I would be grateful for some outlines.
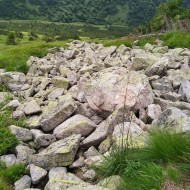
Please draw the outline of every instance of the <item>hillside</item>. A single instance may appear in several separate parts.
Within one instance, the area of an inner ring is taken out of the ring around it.
[[[101,0],[103,1],[96,0],[92,1],[88,0],[72,0],[74,1],[66,0],[0,0],[0,19],[39,19],[52,21],[65,22],[81,22],[97,24],[117,24],[128,25],[133,26],[145,23],[155,14],[155,8],[161,3],[166,1],[164,0]]]

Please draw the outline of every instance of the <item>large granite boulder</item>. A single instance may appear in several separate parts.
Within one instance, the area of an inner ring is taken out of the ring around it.
[[[69,137],[53,143],[45,149],[38,153],[39,154],[31,155],[30,158],[30,163],[40,167],[48,170],[52,168],[52,167],[63,166],[67,166],[71,164],[74,160],[76,153],[78,149],[81,136],[82,135],[74,135]]]
[[[97,77],[93,79],[93,78],[87,79],[89,78],[82,79],[80,82],[79,87],[81,91],[84,91],[87,100],[91,108],[103,114],[108,113],[112,113],[116,109],[121,107],[125,105],[126,107],[133,108],[136,110],[143,108],[145,108],[149,105],[153,103],[153,93],[148,79],[145,75],[135,71],[128,71],[127,69],[120,67],[112,67],[114,68],[109,68],[99,72]]]

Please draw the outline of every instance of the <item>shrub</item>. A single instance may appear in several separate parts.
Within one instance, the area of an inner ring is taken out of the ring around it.
[[[14,32],[10,32],[9,34],[8,32],[6,43],[8,45],[16,45],[16,37]]]
[[[11,133],[8,129],[4,128],[0,128],[0,156],[5,154],[11,151],[18,143],[18,141],[15,135]]]

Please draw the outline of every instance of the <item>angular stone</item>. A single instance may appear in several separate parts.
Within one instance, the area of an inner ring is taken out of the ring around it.
[[[21,145],[17,145],[19,146],[16,146],[15,150],[17,157],[17,162],[20,163],[25,164],[23,165],[28,165],[29,163],[29,159],[31,155],[35,154],[35,150],[29,148],[29,147]]]
[[[81,135],[74,135],[69,137],[53,143],[48,147],[37,154],[30,156],[30,163],[48,170],[52,168],[53,167],[67,166],[71,164],[72,163],[74,159],[79,146]]]
[[[182,95],[175,92],[169,92],[165,94],[163,94],[163,95],[166,100],[169,100],[174,102],[179,101],[183,100],[182,99]]]
[[[3,107],[3,110],[8,108],[9,109],[15,110],[17,107],[21,106],[20,102],[17,100],[13,100],[11,101]]]
[[[0,156],[0,163],[2,163],[2,162],[6,164],[6,167],[9,167],[15,164],[16,164],[16,156],[13,154],[8,154],[10,155],[6,155]]]
[[[179,91],[178,93],[182,95],[182,100],[185,101],[189,102],[190,104],[190,81],[185,79],[183,80],[182,80]]]
[[[44,131],[50,131],[57,127],[60,124],[66,120],[76,109],[77,108],[75,102],[72,98],[71,96],[63,96],[61,101],[60,99],[59,102],[53,106],[48,106],[48,111],[44,113],[43,113],[42,117],[40,121],[42,127]]]
[[[121,187],[122,187],[124,183],[123,179],[119,176],[118,175],[115,175],[111,176],[102,180],[97,184],[102,187],[109,188],[111,190],[117,190]]]
[[[152,50],[153,53],[157,53],[164,54],[168,52],[168,47],[166,46],[164,47],[157,47]]]
[[[161,107],[160,106],[155,104],[150,104],[152,105],[149,105],[147,109],[147,113],[148,119],[151,119],[151,121],[158,118],[158,117],[162,112]]]
[[[74,168],[78,168],[83,166],[84,164],[84,157],[80,157],[80,158],[73,162],[69,167],[69,168],[73,169]]]
[[[24,110],[25,114],[28,115],[32,115],[41,113],[42,111],[40,107],[35,100],[31,100],[33,101],[28,102],[25,107]]]
[[[137,70],[135,71],[146,69],[155,63],[160,60],[160,57],[155,55],[151,53],[139,53],[141,54],[137,54],[133,59],[132,57],[132,65],[130,67],[131,70]]]
[[[9,125],[9,130],[10,128],[11,133],[15,134],[18,139],[24,142],[26,142],[32,140],[32,134],[29,129],[19,127],[12,125],[10,127]]]
[[[174,91],[171,83],[168,79],[167,77],[164,77],[162,78],[152,82],[152,85],[155,90],[159,90],[164,93],[172,92]]]
[[[66,174],[67,172],[67,168],[65,167],[54,167],[56,168],[51,168],[50,172],[49,170],[49,176],[48,174],[49,179],[54,178],[57,176],[61,176]]]
[[[52,82],[54,86],[54,87],[58,88],[62,88],[66,90],[68,89],[69,84],[69,80],[65,78],[61,77],[54,77],[52,81]]]
[[[190,130],[190,118],[179,109],[174,107],[171,107],[167,109],[159,115],[158,119],[154,120],[153,122],[153,126],[156,128],[165,129],[169,129],[178,133],[185,132],[189,132]]]
[[[30,172],[30,173],[32,181],[33,184],[37,184],[43,180],[47,174],[47,171],[39,167],[32,164],[30,166],[29,164]]]
[[[68,119],[57,127],[55,128],[53,133],[56,137],[58,139],[63,139],[74,134],[81,134],[82,137],[86,137],[87,136],[95,130],[96,126],[92,121],[87,118],[83,116],[78,114]]]
[[[39,149],[39,148],[43,147],[47,147],[48,146],[54,142],[56,141],[56,139],[54,135],[49,134],[45,134],[41,131],[36,129],[32,129],[31,132],[33,134],[34,138],[34,142],[35,148]]]
[[[115,126],[119,123],[119,124],[123,122],[124,121],[130,121],[130,114],[126,109],[124,112],[124,109],[121,109],[114,111],[109,117],[98,126],[94,132],[81,142],[81,146],[88,147],[99,145],[102,141],[106,139],[109,134],[112,134],[113,131]]]
[[[31,178],[27,175],[24,176],[20,179],[14,183],[14,190],[24,190],[31,187]]]
[[[92,147],[89,148],[84,154],[84,156],[86,159],[92,157],[101,155],[100,154],[96,149],[96,148],[92,146]]]
[[[54,90],[48,95],[48,99],[58,99],[59,97],[63,95],[65,90],[62,88],[58,88]]]
[[[117,146],[127,145],[133,147],[143,147],[145,145],[145,141],[146,139],[147,133],[142,130],[139,126],[132,122],[126,122],[121,124],[120,124],[116,126],[115,127],[112,137],[113,140],[115,144],[119,145]]]

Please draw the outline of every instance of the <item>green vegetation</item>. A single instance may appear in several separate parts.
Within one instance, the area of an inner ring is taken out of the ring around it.
[[[18,141],[15,135],[11,133],[7,127],[11,125],[17,125],[15,126],[25,127],[26,125],[25,120],[23,119],[13,119],[12,114],[12,110],[8,109],[6,109],[0,112],[0,156],[5,154],[11,152],[18,143]],[[11,96],[7,95],[6,101],[5,102],[0,104],[0,110],[11,100]],[[7,91],[7,87],[1,84],[0,87],[0,92],[4,92]]]
[[[145,23],[151,19],[155,12],[155,8],[159,5],[159,3],[165,2],[165,0],[132,0],[116,0],[112,1],[104,0],[95,0],[91,1],[85,0],[84,1],[78,0],[68,1],[70,0],[56,0],[52,1],[48,0],[27,0],[0,0],[0,18],[5,19],[15,19],[46,20],[56,22],[64,22],[68,23],[75,22],[91,23],[96,24],[120,24],[125,25],[136,26],[140,24]]]
[[[173,32],[169,32],[163,35],[161,38],[164,42],[166,46],[167,45],[170,48],[175,48],[179,47],[184,48],[190,48],[190,33],[189,33],[182,31],[175,31]]]
[[[168,131],[156,131],[151,132],[147,141],[147,145],[143,148],[134,147],[130,148],[126,146],[113,147],[109,156],[105,157],[103,163],[99,166],[93,166],[98,173],[100,178],[103,177],[107,177],[113,175],[120,175],[123,179],[125,181],[125,185],[120,188],[120,190],[130,189],[131,190],[145,190],[149,189],[162,190],[167,180],[168,181],[176,186],[185,188],[185,184],[183,180],[184,176],[188,178],[190,175],[189,171],[190,167],[190,134],[179,134],[171,133]]]
[[[15,181],[19,180],[23,175],[25,175],[27,171],[26,170],[25,166],[21,164],[14,165],[8,168],[6,167],[4,163],[1,163],[0,166],[0,189],[3,190],[10,190],[12,189],[11,185],[13,185]]]

